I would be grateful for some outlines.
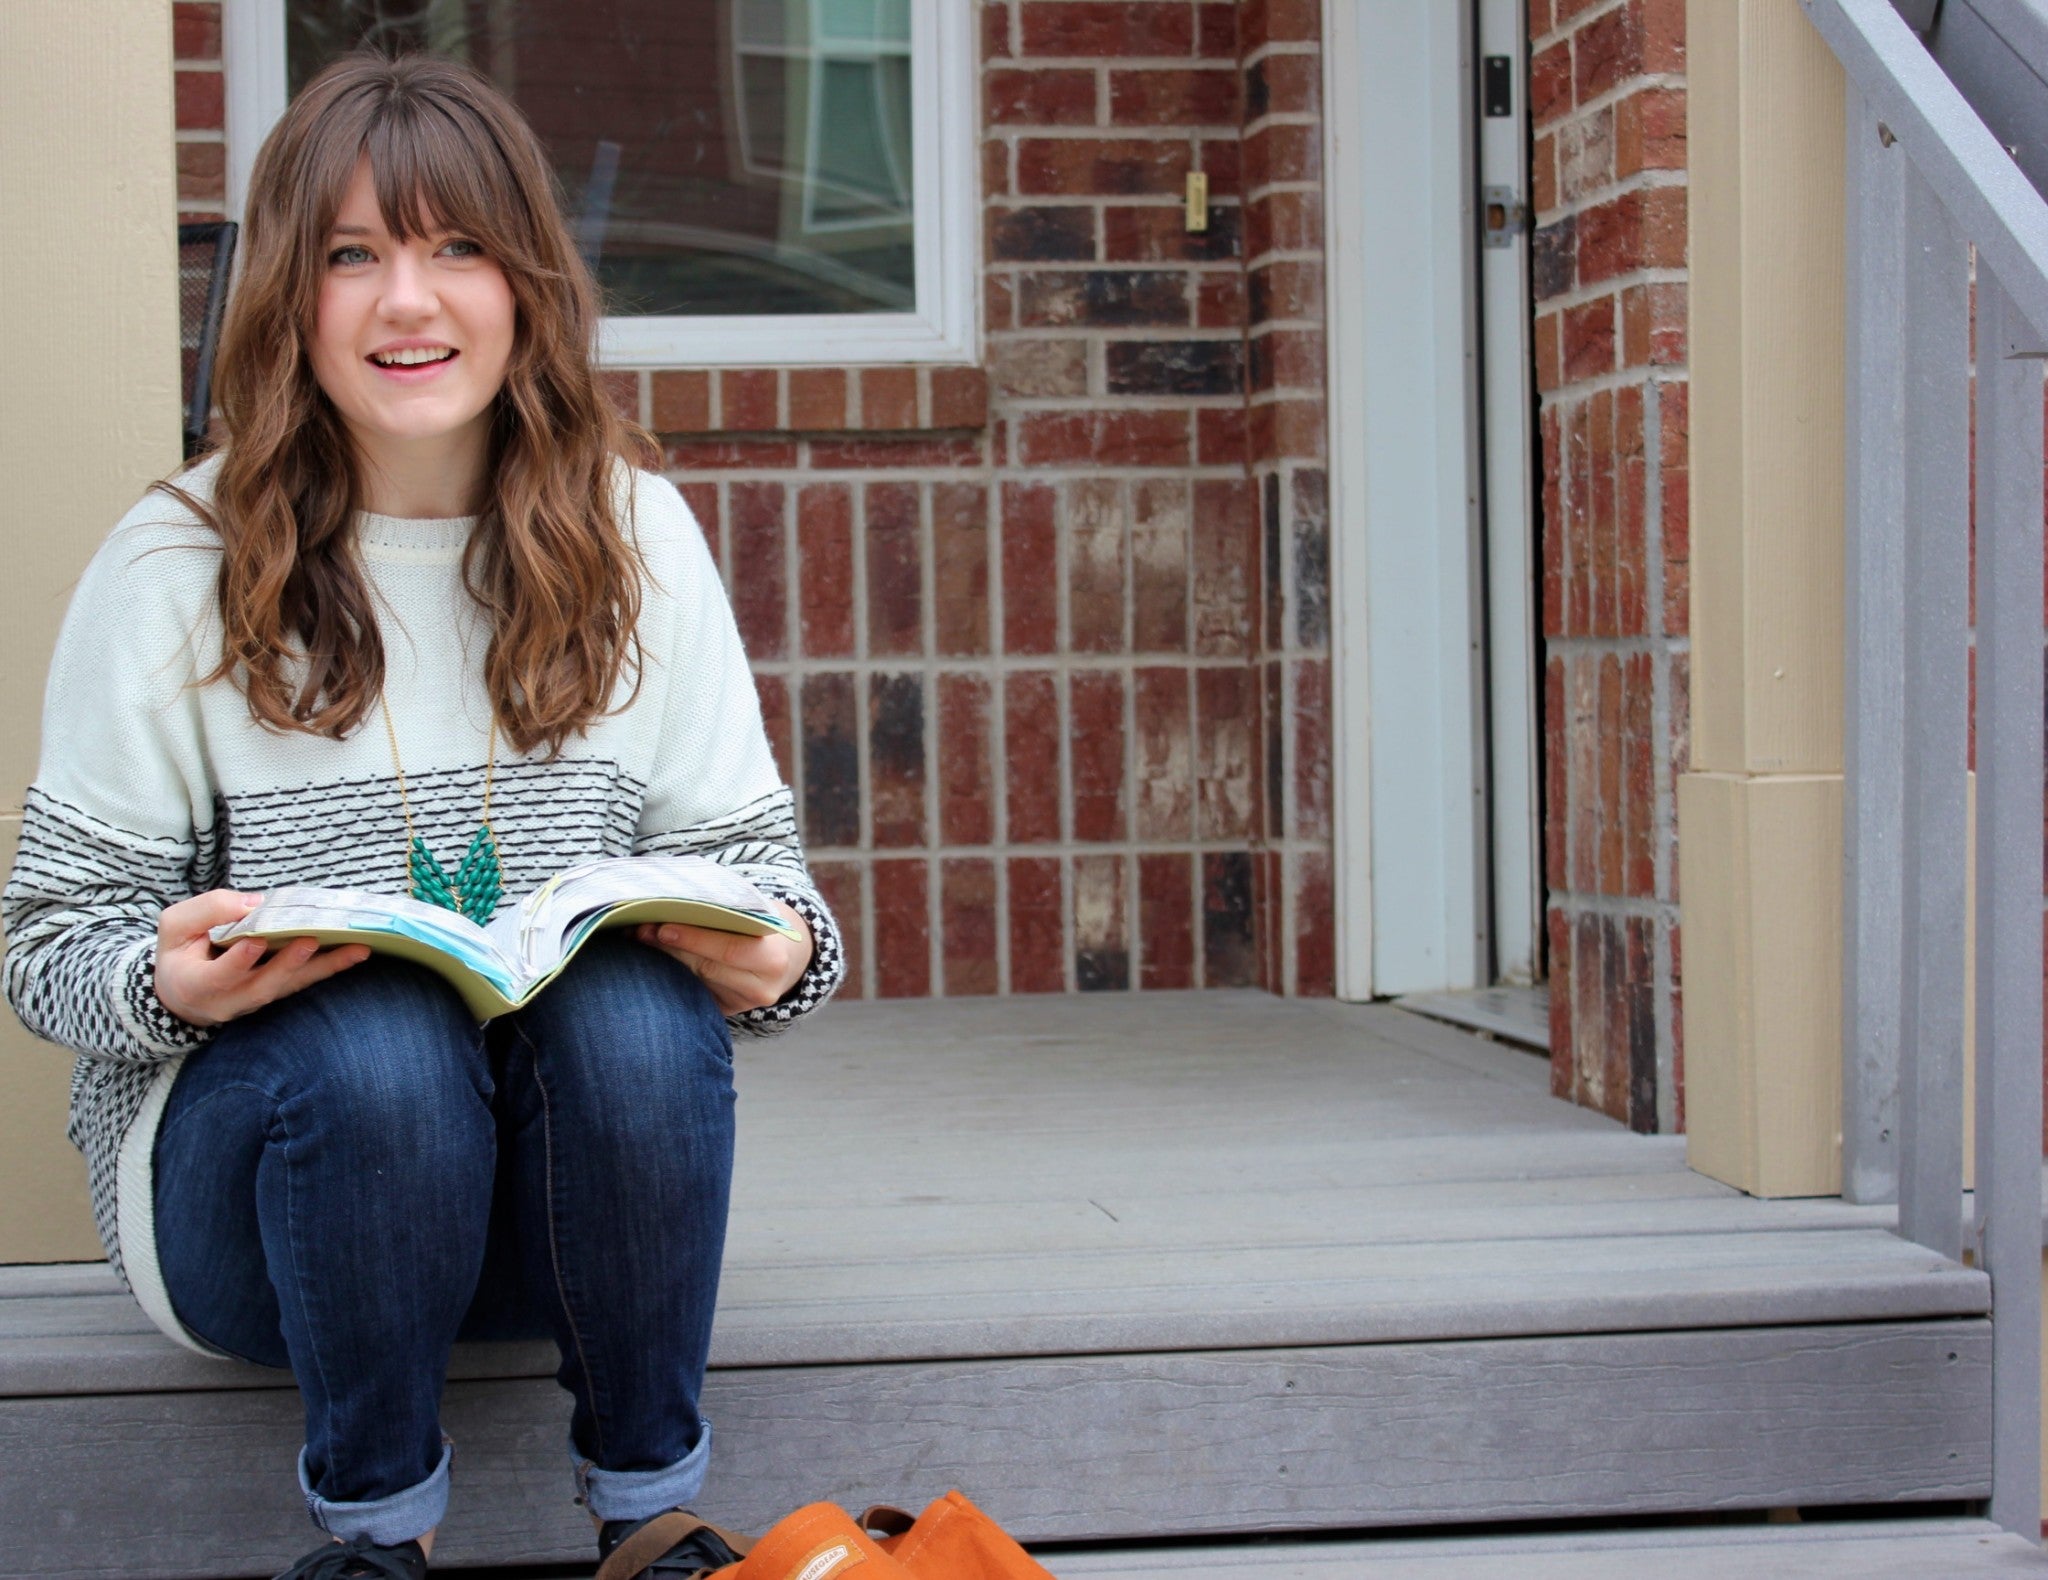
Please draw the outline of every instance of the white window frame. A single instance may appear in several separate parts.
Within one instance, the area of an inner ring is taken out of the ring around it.
[[[915,293],[918,309],[908,313],[607,317],[600,330],[599,358],[608,368],[972,363],[979,347],[977,157],[979,142],[974,72],[976,8],[951,0],[910,0]],[[227,215],[239,220],[256,151],[286,105],[285,0],[223,0],[223,55],[226,95]]]

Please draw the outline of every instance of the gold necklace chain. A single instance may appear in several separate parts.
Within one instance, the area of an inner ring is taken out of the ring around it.
[[[416,894],[414,883],[413,852],[424,848],[417,835],[409,803],[409,796],[388,701],[380,695],[380,711],[383,715],[401,798],[401,804],[407,831],[407,893]],[[489,834],[492,852],[502,881],[502,858],[497,855],[495,830],[491,826],[490,811],[494,777],[497,724],[493,708],[488,751],[482,817],[483,831]]]

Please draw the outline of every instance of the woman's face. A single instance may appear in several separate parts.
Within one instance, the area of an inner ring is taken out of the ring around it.
[[[376,200],[368,158],[359,161],[327,241],[327,258],[309,357],[316,378],[368,461],[402,470],[442,459],[481,470],[496,395],[503,384],[514,340],[516,312],[512,289],[501,269],[476,243],[452,232],[438,231],[399,242],[390,235]]]

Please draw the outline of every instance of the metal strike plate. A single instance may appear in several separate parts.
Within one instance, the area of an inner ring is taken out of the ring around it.
[[[1185,227],[1188,232],[1204,232],[1209,228],[1208,179],[1205,171],[1192,171],[1187,175],[1186,190],[1186,210]]]
[[[1528,228],[1530,217],[1526,206],[1512,186],[1486,186],[1482,190],[1483,244],[1489,248],[1510,248],[1518,236]]]

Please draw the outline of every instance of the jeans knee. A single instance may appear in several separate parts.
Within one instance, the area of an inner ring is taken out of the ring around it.
[[[272,1005],[291,1007],[265,1029],[281,1057],[277,1096],[281,1125],[298,1129],[297,1118],[317,1123],[320,1132],[361,1150],[365,1160],[412,1156],[441,1163],[458,1161],[480,1150],[488,1160],[493,1132],[488,1110],[492,1087],[480,1029],[451,988],[421,967],[376,956]]]
[[[622,931],[593,938],[565,974],[515,1019],[518,1044],[530,1058],[558,1123],[574,1124],[615,1143],[729,1122],[732,1099],[730,1032],[710,993],[688,968]]]

